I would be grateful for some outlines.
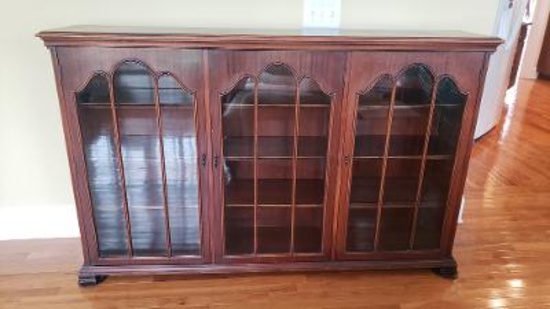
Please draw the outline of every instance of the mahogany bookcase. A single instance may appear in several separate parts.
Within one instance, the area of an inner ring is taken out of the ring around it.
[[[95,285],[106,275],[186,273],[211,273],[404,268],[430,268],[449,278],[456,275],[456,263],[451,254],[481,93],[489,56],[499,43],[499,39],[458,32],[433,33],[348,31],[336,33],[306,33],[302,31],[91,27],[83,26],[39,32],[52,54],[81,233],[84,261],[79,278],[80,285]]]

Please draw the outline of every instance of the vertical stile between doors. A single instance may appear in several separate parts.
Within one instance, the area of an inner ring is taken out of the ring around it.
[[[199,106],[197,96],[193,96],[194,108],[194,119],[195,127],[199,129],[196,135],[197,150],[199,150],[199,144],[200,138],[207,139],[205,152],[201,154],[197,153],[197,165],[199,172],[199,180],[198,184],[199,188],[199,229],[200,233],[199,238],[201,255],[207,250],[206,258],[211,260],[215,246],[213,225],[214,219],[214,213],[211,209],[205,210],[204,206],[210,205],[212,200],[216,200],[209,197],[205,203],[203,200],[204,192],[208,192],[208,189],[214,188],[214,170],[211,174],[211,165],[202,166],[202,156],[204,156],[207,162],[208,157],[212,157],[213,126],[212,126],[210,110],[212,110],[211,101],[209,93],[210,88],[209,61],[209,50],[204,50],[201,55],[202,63],[203,85],[203,110],[202,114],[205,120],[203,128],[199,124]],[[211,222],[208,225],[208,233],[204,233],[205,227],[205,222]],[[223,141],[221,146],[220,161],[223,157]],[[207,188],[202,187],[206,174]],[[225,196],[221,195],[223,205]],[[210,236],[210,239],[206,239],[205,234]],[[204,134],[198,132],[204,131]]]
[[[165,239],[166,253],[168,257],[172,256],[171,234],[169,214],[168,205],[167,184],[166,167],[164,147],[163,134],[163,128],[162,113],[160,105],[159,94],[159,85],[158,87],[159,80],[162,75],[154,77],[154,102],[157,120],[157,127],[159,143],[159,153],[161,161],[160,163],[162,184],[163,200],[163,207],[165,219]]]
[[[294,118],[294,129],[293,144],[292,165],[292,169],[293,177],[292,175],[291,204],[291,224],[290,247],[290,255],[294,257],[295,251],[295,223],[296,201],[297,172],[298,159],[297,161],[298,153],[299,124],[300,104],[300,84],[297,78],[295,78],[295,85]]]
[[[386,133],[382,166],[380,185],[377,207],[377,214],[375,226],[374,245],[373,247],[374,251],[378,251],[381,218],[382,216],[382,208],[384,201],[384,195],[386,175],[387,164],[389,152],[391,134],[393,119],[393,115],[395,103],[395,99],[397,87],[397,80],[392,79],[393,84],[390,104],[388,112],[388,121],[386,129]]]
[[[425,133],[421,165],[419,174],[416,197],[413,206],[413,215],[411,225],[409,244],[409,249],[413,251],[416,234],[417,221],[418,217],[419,205],[421,201],[424,177],[426,164],[433,119],[433,115],[435,110],[436,99],[439,80],[437,79],[434,83],[431,96],[429,115]]]
[[[123,209],[126,227],[126,233],[128,245],[128,256],[133,258],[133,244],[131,224],[129,213],[128,199],[126,186],[126,182],[120,139],[120,133],[118,123],[118,117],[116,107],[114,91],[114,76],[110,74],[109,77],[109,81],[110,103],[112,115],[113,126],[115,137],[115,145],[117,157],[117,162],[120,173],[121,188],[122,192],[123,200]]]

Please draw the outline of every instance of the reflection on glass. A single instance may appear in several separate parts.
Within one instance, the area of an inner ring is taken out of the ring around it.
[[[164,74],[159,78],[158,83],[158,89],[159,101],[161,105],[169,105],[188,106],[192,107],[194,99],[192,94],[185,91],[179,83],[172,75],[168,74]]]
[[[258,105],[291,105],[295,104],[296,98],[296,81],[293,73],[289,68],[289,67],[283,64],[272,64],[263,71],[259,76],[258,93]]]
[[[356,131],[354,157],[369,156],[382,156],[384,153],[386,135],[393,84],[393,79],[389,76],[382,76],[368,92],[359,95],[359,99],[356,118]]]
[[[391,76],[384,75],[377,80],[370,90],[358,95],[358,99],[356,119],[356,130],[354,156],[352,166],[352,177],[350,193],[350,206],[348,216],[346,243],[346,252],[365,252],[374,250],[375,225],[377,214],[377,206],[379,202],[380,186],[382,179],[383,158],[394,81]]]
[[[252,157],[254,153],[254,85],[252,78],[242,78],[231,91],[222,97],[222,112],[223,142],[223,150],[225,158],[234,157]]]
[[[138,256],[167,256],[167,226],[169,230],[173,255],[200,255],[199,202],[194,97],[169,73],[163,73],[158,79],[158,87],[155,87],[155,74],[139,61],[127,61],[120,64],[114,72],[112,82],[114,97],[111,101],[111,88],[106,75],[95,75],[82,91],[75,94],[77,102],[95,219],[95,226],[98,237],[99,253],[101,257],[114,257],[132,254]],[[124,217],[124,189],[127,197],[129,221]],[[131,228],[131,242],[126,237],[126,224]],[[115,122],[118,127],[119,141],[115,141]],[[132,244],[133,252],[128,252],[128,242]],[[120,163],[117,145],[120,145]],[[118,170],[121,163],[124,172]],[[114,110],[110,104],[114,100]],[[167,210],[171,220],[166,217]],[[166,172],[163,178],[163,166]]]
[[[439,80],[436,97],[436,103],[432,123],[432,127],[428,150],[428,158],[425,169],[421,199],[419,206],[414,245],[414,249],[439,249],[442,228],[447,205],[455,154],[460,133],[463,113],[467,98],[458,88],[454,81],[450,77],[446,76]],[[445,155],[438,159],[430,159],[429,155]]]
[[[136,62],[127,62],[118,67],[114,75],[115,101],[117,112],[122,156],[131,226],[134,255],[139,256],[162,256],[166,254],[166,244],[163,187],[162,183],[159,132],[157,117],[154,106],[154,79],[146,67]],[[149,108],[129,108],[135,104],[149,105]]]
[[[430,70],[425,66],[418,63],[407,68],[399,77],[397,81],[395,104],[398,105],[428,105],[430,104],[434,82],[434,77]]]
[[[172,255],[198,255],[200,250],[199,205],[199,188],[198,183],[199,177],[197,167],[197,156],[194,101],[194,97],[183,89],[174,77],[170,75],[162,75],[158,81],[159,100],[162,119],[162,138],[165,162],[166,182],[166,189],[169,214]]]
[[[393,116],[390,141],[389,156],[422,155],[425,136],[429,119],[431,96],[434,83],[434,77],[424,65],[413,65],[403,72],[403,73],[397,80],[396,97],[395,108]]]
[[[430,141],[428,151],[429,155],[454,155],[459,138],[462,119],[465,104],[468,96],[460,92],[453,80],[449,77],[444,77],[439,81],[437,91],[435,108]]]
[[[82,91],[76,93],[76,100],[78,104],[84,105],[88,103],[96,103],[93,105],[101,105],[99,104],[109,105],[111,101],[110,96],[109,82],[106,76],[101,74],[96,74],[90,79],[85,87]]]
[[[123,211],[123,198],[114,137],[113,120],[110,105],[110,93],[108,81],[106,75],[94,75],[83,90],[76,94],[76,100],[78,108],[79,119],[86,162],[88,180],[92,203],[100,257],[113,257],[128,255],[127,247],[126,226]]]
[[[393,85],[393,81],[392,77],[388,75],[384,75],[376,81],[374,85],[368,92],[364,93],[359,96],[359,107],[389,106],[391,102],[391,97]]]
[[[120,105],[127,104],[138,104],[153,105],[155,100],[154,93],[154,80],[149,69],[139,62],[129,61],[120,65],[117,69],[114,76],[114,82],[115,102]]]
[[[331,97],[325,94],[321,89],[318,83],[313,79],[308,77],[304,77],[300,82],[300,87],[299,85],[300,93],[300,105],[323,105],[327,106],[331,104]]]

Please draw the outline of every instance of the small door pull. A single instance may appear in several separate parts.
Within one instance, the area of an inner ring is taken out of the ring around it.
[[[220,156],[216,155],[214,157],[214,162],[213,162],[214,164],[214,168],[218,168],[219,162],[219,157]]]
[[[344,165],[348,165],[350,162],[350,157],[349,155],[345,155],[344,158]]]
[[[201,157],[201,164],[204,168],[206,166],[207,160],[207,156],[206,154],[202,154]]]

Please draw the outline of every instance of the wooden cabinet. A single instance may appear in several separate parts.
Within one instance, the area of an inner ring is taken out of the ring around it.
[[[96,284],[104,275],[155,273],[214,273],[307,270],[338,270],[417,267],[438,269],[442,275],[455,275],[456,263],[452,257],[452,246],[476,117],[488,56],[500,42],[496,39],[459,33],[419,36],[414,34],[349,32],[338,35],[309,35],[293,32],[263,34],[244,31],[232,33],[201,29],[138,29],[77,27],[39,33],[52,52],[82,237],[84,261],[79,280],[81,285]]]

